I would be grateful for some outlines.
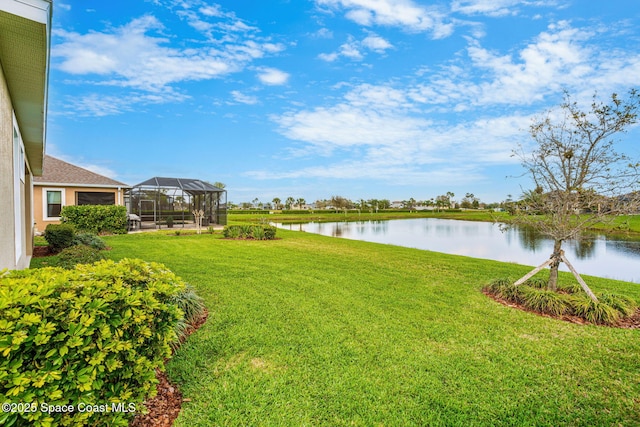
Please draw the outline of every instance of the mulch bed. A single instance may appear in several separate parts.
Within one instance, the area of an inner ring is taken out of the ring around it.
[[[183,398],[176,385],[172,384],[167,377],[166,373],[156,370],[156,376],[159,381],[157,385],[157,395],[144,403],[148,413],[144,414],[137,414],[131,423],[129,427],[171,427],[178,416],[181,409],[182,403],[190,400]],[[194,332],[205,323],[208,317],[208,311],[205,312],[202,317],[192,325],[188,331],[188,335]]]
[[[496,296],[488,292],[484,291],[483,293],[490,298],[503,305],[538,315],[544,317],[557,319],[577,324],[587,325],[585,324],[592,324],[581,317],[567,315],[559,316],[555,316],[538,312],[530,309],[520,304],[512,302]],[[640,308],[633,315],[625,319],[619,321],[614,325],[599,325],[602,326],[617,327],[627,329],[640,329]]]
[[[45,257],[53,254],[50,251],[48,246],[34,246],[33,248],[33,252],[32,257]]]

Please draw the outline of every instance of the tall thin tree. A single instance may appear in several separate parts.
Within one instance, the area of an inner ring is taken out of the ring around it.
[[[517,282],[521,283],[545,267],[550,266],[549,290],[557,290],[558,268],[560,263],[565,263],[574,274],[586,293],[593,299],[598,300],[564,255],[561,244],[569,239],[579,238],[583,231],[597,224],[610,220],[621,214],[636,212],[640,205],[640,195],[638,191],[640,163],[627,155],[616,151],[614,135],[624,132],[637,121],[637,114],[640,103],[640,94],[633,88],[623,100],[614,92],[608,102],[602,102],[594,95],[590,108],[585,111],[565,92],[563,102],[558,110],[550,110],[543,116],[535,119],[529,130],[535,144],[531,151],[521,146],[514,152],[535,185],[535,190],[526,191],[515,216],[514,223],[530,226],[554,240],[554,247],[550,259]]]

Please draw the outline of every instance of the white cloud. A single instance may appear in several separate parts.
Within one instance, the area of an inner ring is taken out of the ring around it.
[[[179,93],[178,85],[183,82],[214,79],[242,71],[258,59],[276,54],[284,50],[284,45],[257,35],[257,29],[244,24],[232,13],[223,12],[219,6],[207,4],[199,0],[166,3],[166,7],[177,8],[174,13],[206,37],[204,41],[191,41],[177,40],[167,33],[168,28],[153,15],[146,15],[132,20],[123,26],[84,33],[55,29],[52,51],[52,67],[74,76],[83,77],[81,81],[70,82],[106,87],[118,87],[139,92],[133,94],[129,92],[118,95],[114,91],[99,96],[95,94],[80,95],[66,102],[67,108],[77,108],[78,114],[102,116],[130,111],[137,101],[141,105],[182,101],[189,96]],[[265,69],[260,78],[267,84],[283,84],[289,76],[277,70]],[[220,39],[212,39],[211,34],[214,29]]]
[[[144,16],[110,32],[91,32],[86,34],[57,30],[55,34],[62,40],[54,46],[52,54],[56,67],[70,74],[79,75],[100,75],[100,85],[108,85],[137,88],[149,91],[159,91],[173,84],[184,81],[212,79],[240,70],[249,62],[278,51],[281,47],[272,43],[262,43],[251,40],[225,45],[221,48],[206,45],[195,48],[179,49],[167,46],[170,42],[167,38],[149,35],[151,31],[164,29],[163,25],[153,16]]]
[[[367,48],[374,51],[378,52],[382,52],[393,47],[391,43],[379,36],[375,35],[370,35],[362,40],[362,45]]]
[[[258,103],[259,101],[257,97],[244,94],[239,91],[232,91],[231,94],[234,101],[238,103],[250,105],[254,105]]]
[[[425,7],[417,4],[411,0],[316,0],[316,4],[320,7],[325,7],[331,10],[344,10],[347,18],[361,25],[370,27],[375,25],[397,27],[410,32],[430,32],[435,39],[447,37],[453,33],[453,24],[445,22],[447,14],[435,7]]]
[[[383,54],[388,49],[393,48],[393,46],[385,39],[373,33],[366,37],[361,41],[357,41],[353,36],[349,36],[347,42],[341,45],[338,51],[330,53],[322,53],[318,55],[318,58],[327,62],[332,62],[341,57],[348,58],[355,61],[361,61],[365,56],[367,51],[373,51],[379,54]]]
[[[469,110],[480,107],[503,105],[534,105],[567,89],[574,93],[586,92],[592,94],[594,89],[609,91],[621,86],[634,86],[633,77],[640,74],[640,55],[628,51],[598,50],[593,40],[598,35],[596,31],[589,29],[574,28],[567,22],[560,22],[551,26],[519,50],[509,52],[493,51],[483,47],[479,41],[470,39],[466,52],[466,58],[461,58],[440,70],[431,70],[422,73],[423,82],[411,87],[411,99],[456,111]]]
[[[93,93],[79,96],[70,96],[66,97],[64,105],[65,110],[53,112],[53,115],[57,114],[64,115],[85,117],[90,116],[100,117],[125,113],[127,112],[138,111],[145,106],[173,102],[182,102],[190,97],[167,89],[160,92],[130,92],[120,95],[109,95]]]
[[[494,165],[515,165],[510,151],[519,143],[526,143],[532,116],[544,109],[566,89],[580,97],[593,94],[597,90],[607,93],[636,85],[634,78],[640,74],[640,55],[627,50],[599,49],[594,41],[604,29],[574,28],[567,22],[557,22],[519,49],[505,52],[490,50],[482,46],[478,40],[470,39],[465,56],[461,55],[442,68],[424,68],[404,81],[398,77],[386,84],[334,85],[335,92],[349,88],[337,101],[334,96],[327,96],[327,104],[313,108],[303,107],[272,117],[283,135],[296,142],[291,154],[307,159],[312,154],[321,154],[329,158],[329,165],[296,167],[281,172],[283,177],[361,177],[374,179],[395,176],[394,181],[441,176],[454,179],[456,174],[448,175],[452,164],[461,171],[465,167],[468,175],[481,180],[483,170]],[[261,177],[261,171],[252,171],[253,177]]]
[[[280,70],[273,68],[264,67],[259,69],[258,78],[262,83],[269,85],[281,85],[286,84],[290,76],[289,74]]]
[[[331,53],[322,53],[318,55],[318,58],[324,61],[328,62],[332,62],[338,59],[340,55],[338,52],[335,52]]]
[[[470,15],[486,15],[496,17],[520,14],[521,9],[526,6],[545,7],[561,7],[561,3],[567,3],[562,0],[486,0],[454,0],[451,6],[452,11]]]
[[[333,31],[323,27],[314,33],[313,32],[312,37],[320,39],[332,39],[333,37]]]

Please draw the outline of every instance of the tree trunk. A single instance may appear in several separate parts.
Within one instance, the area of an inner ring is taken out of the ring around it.
[[[558,270],[560,262],[562,261],[561,256],[561,252],[562,240],[555,240],[554,245],[554,249],[553,253],[551,257],[553,261],[550,265],[550,273],[548,285],[548,290],[556,292],[557,290],[558,274]]]

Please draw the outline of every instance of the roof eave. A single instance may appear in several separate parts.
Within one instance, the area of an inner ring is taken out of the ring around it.
[[[0,23],[8,25],[0,25],[0,60],[27,156],[32,173],[37,176],[42,175],[43,161],[46,143],[46,128],[47,116],[52,8],[52,0],[7,0],[0,3]]]

